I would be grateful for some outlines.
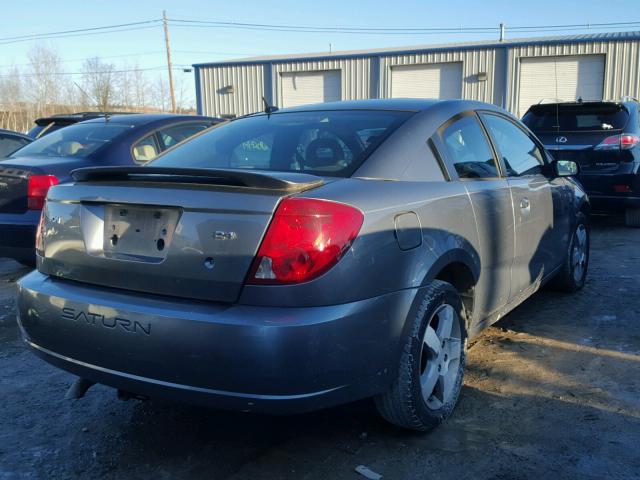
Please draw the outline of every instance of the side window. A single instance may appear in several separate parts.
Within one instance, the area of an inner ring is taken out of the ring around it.
[[[8,156],[29,142],[28,140],[17,137],[8,136],[0,135],[0,158],[6,157]]]
[[[489,132],[499,153],[503,160],[506,170],[507,176],[520,176],[538,174],[542,172],[542,166],[544,163],[543,154],[533,140],[522,130],[510,121],[497,115],[485,114],[480,115]]]
[[[133,157],[135,162],[140,164],[144,164],[156,158],[159,153],[159,149],[155,137],[154,133],[148,135],[139,141],[135,144],[132,151]]]
[[[161,129],[157,132],[161,141],[163,150],[171,147],[211,126],[211,122],[190,122],[185,124],[174,125]]]
[[[447,156],[460,178],[470,179],[477,178],[494,178],[500,176],[498,171],[492,150],[482,128],[474,115],[469,115],[458,120],[445,128],[441,135],[446,150]]]

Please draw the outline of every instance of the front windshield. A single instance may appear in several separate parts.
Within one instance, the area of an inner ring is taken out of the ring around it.
[[[38,156],[59,157],[65,156],[70,157],[86,157],[110,142],[118,136],[131,128],[127,125],[110,124],[103,122],[92,122],[87,124],[78,124],[66,127],[41,137],[13,154],[12,157]]]
[[[242,118],[220,126],[190,140],[180,147],[167,153],[151,163],[152,166],[173,167],[251,169],[306,172],[322,175],[348,177],[384,139],[414,112],[394,111],[368,111],[340,110],[334,111],[283,112],[268,115],[259,115]]]

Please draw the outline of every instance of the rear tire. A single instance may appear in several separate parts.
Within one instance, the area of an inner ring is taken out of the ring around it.
[[[590,227],[587,216],[580,211],[577,216],[573,234],[569,246],[565,260],[561,269],[553,280],[551,285],[559,290],[571,293],[578,291],[584,286],[587,274],[589,261],[590,239]]]
[[[625,210],[625,225],[629,227],[636,227],[636,228],[640,227],[640,209],[632,209],[630,208]]]
[[[405,341],[395,382],[389,390],[375,397],[375,404],[381,416],[394,425],[411,430],[428,431],[438,426],[452,414],[461,390],[466,359],[467,337],[464,308],[459,296],[454,287],[448,283],[436,280],[427,287],[416,316],[407,320],[411,323],[411,329]]]

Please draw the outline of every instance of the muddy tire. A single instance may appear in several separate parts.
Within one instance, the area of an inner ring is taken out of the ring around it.
[[[440,281],[435,281],[425,289],[416,317],[407,319],[412,324],[409,333],[405,339],[396,380],[389,390],[375,398],[376,407],[383,418],[393,424],[403,428],[420,431],[428,431],[438,426],[452,414],[461,390],[466,359],[467,332],[463,305],[457,292],[451,284]]]
[[[640,227],[640,209],[626,209],[625,214],[625,225],[629,227],[636,227],[636,228]]]
[[[551,283],[553,288],[570,293],[580,290],[584,285],[587,274],[589,261],[590,239],[590,228],[587,216],[582,213],[578,213],[574,229],[565,260],[561,269]]]

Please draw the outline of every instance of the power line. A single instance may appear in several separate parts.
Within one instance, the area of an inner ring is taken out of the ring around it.
[[[313,33],[339,33],[343,34],[388,35],[442,34],[461,33],[474,33],[478,34],[499,32],[499,26],[449,27],[364,27],[356,26],[334,26],[328,27],[307,25],[275,24],[203,20],[181,19],[174,18],[169,21],[176,27],[211,28],[239,29],[284,32]],[[554,25],[518,26],[509,27],[509,31],[544,32],[566,30],[615,29],[640,26],[640,22],[610,22],[608,23],[597,23]]]
[[[120,73],[135,72],[159,70],[166,69],[166,65],[164,66],[159,66],[142,68],[122,69],[112,70],[90,71],[62,72],[47,72],[43,74],[35,74],[31,73],[23,74],[19,74],[20,77],[34,77],[50,75],[59,76],[70,75],[68,76],[77,75],[99,74],[114,73]],[[186,64],[180,64],[180,66],[173,67],[173,69],[182,70]],[[11,74],[1,74],[0,78],[9,77],[14,76]]]
[[[124,27],[128,27],[153,23],[159,23],[160,19],[156,19],[152,20],[149,20],[119,24],[105,26],[93,27],[60,31],[37,34],[32,34],[9,37],[1,37],[0,42],[8,40],[30,39],[41,36],[50,36],[54,35],[84,32]]]
[[[18,40],[4,41],[0,41],[0,45],[12,44],[37,40],[59,39],[64,38],[78,37],[108,34],[151,29],[158,28],[159,25],[149,25],[143,26],[115,29],[103,31],[70,34],[49,36],[37,36],[35,35],[29,38],[23,38]]]

